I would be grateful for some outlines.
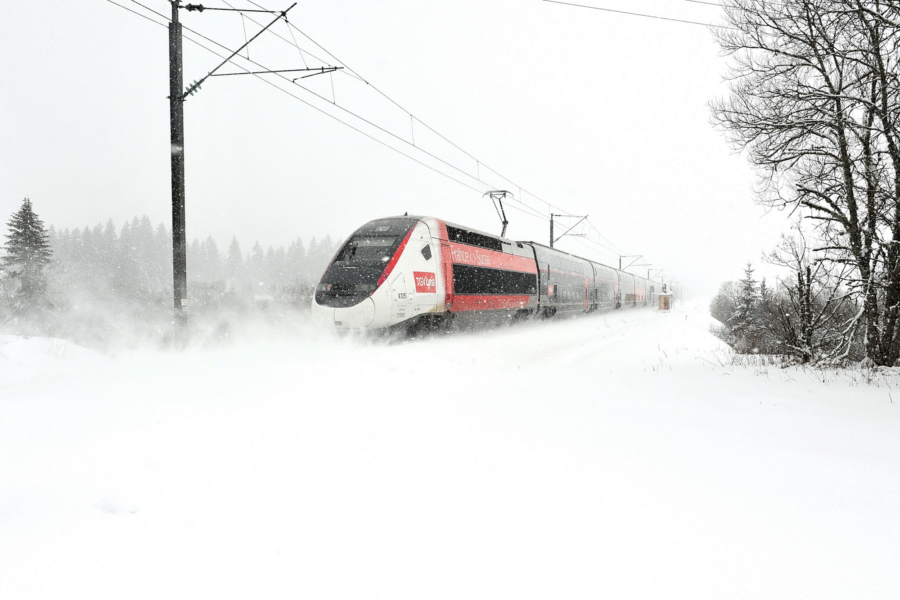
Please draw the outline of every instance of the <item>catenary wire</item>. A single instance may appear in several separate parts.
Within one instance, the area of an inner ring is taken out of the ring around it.
[[[453,142],[407,110],[397,102],[368,81],[344,62],[302,30],[286,19],[286,23],[293,39],[293,44],[300,53],[302,58],[304,50],[300,48],[292,31],[296,30],[337,62],[344,66],[344,70],[338,73],[349,73],[356,79],[362,81],[372,88],[383,97],[393,104],[412,119],[419,122],[430,131],[473,160],[479,168],[479,175],[472,178],[480,183],[488,185],[480,176],[480,167],[484,166],[486,170],[491,172],[516,187],[520,189],[520,198],[511,197],[514,201],[536,213],[538,212],[523,201],[526,193],[538,201],[546,205],[551,213],[555,209],[567,215],[572,215],[568,211],[547,201],[522,187],[489,166],[484,164],[478,159]],[[601,238],[613,246],[616,246],[598,230],[592,223],[587,222],[593,230]],[[432,155],[436,159],[461,172],[471,178],[471,174]],[[270,10],[251,0],[247,0],[251,4],[266,11]],[[302,86],[298,86],[326,101],[329,100]],[[385,132],[409,145],[408,141],[390,132]],[[609,248],[586,237],[585,240],[595,244],[602,248]],[[276,37],[289,44],[292,43],[276,33]],[[546,221],[550,221],[545,217],[533,214],[531,215]],[[426,153],[431,154],[412,143],[412,146]],[[222,1],[233,9],[233,5],[226,0]],[[261,23],[255,21],[250,17],[246,17],[258,25]],[[311,55],[322,62],[327,62]],[[331,104],[336,104],[333,99]],[[532,214],[527,212],[525,214]]]
[[[343,124],[382,145],[436,172],[478,193],[482,193],[483,191],[408,154],[345,121],[344,121],[286,90],[258,75],[254,74],[255,77],[319,112]],[[190,42],[212,54],[221,58],[226,56],[188,36],[183,36]],[[106,0],[110,3],[144,18],[153,23],[162,27],[167,27],[165,23],[160,23],[117,3],[113,0]],[[237,67],[249,72],[245,67],[233,62]],[[532,215],[542,219],[542,215]],[[206,39],[202,34],[196,34]],[[148,9],[155,13],[152,9]]]
[[[341,123],[398,153],[470,189],[477,192],[482,191],[462,181],[445,172],[438,169],[416,158],[356,127],[327,112],[264,78],[255,75],[259,79],[294,98],[302,103],[307,105]],[[517,199],[512,198],[524,207],[522,209],[510,203],[509,207],[522,213],[546,222],[550,220],[531,207]],[[487,186],[488,184],[453,165],[418,147],[413,145],[413,147],[423,152],[436,160],[465,175],[476,180],[483,185]],[[406,140],[378,126],[364,118],[342,107],[338,106],[341,109],[368,124],[399,140],[404,143],[409,144]],[[610,252],[614,252],[611,248],[594,241],[587,237],[579,239],[579,242],[586,242],[594,245],[598,248],[593,251]],[[556,208],[561,211],[568,213],[567,211],[548,202],[519,186],[515,186],[520,188],[520,195],[528,194],[552,208]],[[199,36],[205,40],[222,48],[228,50],[225,46],[192,29],[183,25],[183,28],[192,34]],[[111,3],[125,9],[158,25],[165,27],[165,24],[159,23],[148,17],[121,5],[111,0],[107,0]],[[607,242],[612,246],[616,246],[597,229],[595,225],[588,220],[587,223],[594,232],[601,238]],[[142,4],[136,0],[130,0],[134,3],[164,19],[168,22],[168,17]],[[209,48],[193,39],[188,38],[191,42],[217,56],[223,57],[223,55]],[[478,162],[488,170],[510,183],[515,183],[510,180],[479,161]],[[394,101],[378,90],[379,93],[390,100],[413,118],[415,117]],[[329,102],[327,98],[322,97],[301,86],[297,86],[325,101]],[[319,47],[349,69],[345,64],[332,54],[319,45]],[[249,72],[249,70],[233,61],[231,62],[245,71]],[[250,60],[250,62],[264,68],[260,63]],[[417,119],[423,125],[433,131],[431,127]],[[435,131],[436,134],[446,140],[444,136]],[[302,34],[308,38],[305,33],[297,29]],[[460,150],[470,156],[470,155],[460,148]],[[360,76],[359,79],[364,80]],[[298,50],[303,50],[298,47]],[[448,139],[447,141],[452,144]]]
[[[583,8],[606,12],[626,15],[687,24],[697,25],[721,29],[737,30],[737,28],[721,25],[717,25],[695,21],[680,19],[649,14],[632,12],[594,6],[562,1],[563,0],[542,0],[545,2]]]
[[[482,191],[453,177],[446,173],[435,168],[384,142],[340,119],[300,98],[286,90],[265,79],[260,78],[268,84],[293,97],[299,101],[329,116],[356,131],[363,134],[402,155],[447,177],[452,180],[465,186],[474,191]],[[508,205],[518,211],[548,223],[548,218],[523,202],[517,201],[525,210],[519,208],[514,205]],[[439,161],[469,177],[475,179],[480,183],[487,186],[485,182],[472,176],[472,175],[436,157],[430,153],[424,152]],[[227,47],[190,28],[183,25],[184,29],[228,51]],[[142,4],[136,0],[131,0],[136,4],[150,11],[164,19],[169,20],[166,16]],[[592,223],[588,223],[597,234],[612,245],[616,246],[601,233]],[[527,193],[551,207],[556,206],[542,200],[532,193],[520,188],[520,193]],[[200,44],[194,40],[189,40],[217,56],[222,57],[222,55]],[[380,128],[377,125],[371,124],[377,128],[407,144],[407,141],[391,133]],[[584,238],[584,240],[594,244],[601,248],[607,249],[609,248],[588,238]],[[341,107],[337,107],[368,123],[367,120]],[[328,102],[328,99],[312,92],[311,93],[324,101]],[[250,60],[250,62],[260,67],[266,68],[258,62]],[[250,71],[240,65],[234,64],[245,71]],[[297,86],[304,90],[309,92],[305,87]],[[495,173],[500,177],[506,179],[501,174]],[[559,210],[565,210],[558,207],[555,207]],[[489,170],[494,171],[488,167],[485,167]],[[416,148],[421,151],[421,148]]]
[[[338,104],[334,100],[313,91],[277,73],[273,73],[286,82],[295,85],[306,92],[322,100],[331,104],[340,110],[356,118],[370,126],[417,150],[465,176],[473,179],[483,185],[488,186],[489,184],[468,172],[421,147],[412,144],[404,138]],[[229,49],[220,43],[183,24],[182,28],[224,49]],[[263,69],[268,70],[266,66],[257,61],[241,57],[242,59]],[[529,206],[520,200],[512,198],[517,202],[529,210],[534,212],[536,217],[540,212]],[[136,0],[131,1],[165,18],[165,16],[142,4]],[[508,181],[508,179],[488,168],[502,178]],[[547,220],[542,214],[540,218]]]
[[[324,64],[328,62],[307,51],[300,48],[294,37],[293,42],[282,36],[273,30],[269,30],[271,34],[280,39],[286,43],[295,47],[300,51],[302,60],[305,64],[305,59],[303,59],[303,52],[312,58]],[[357,80],[363,81],[361,77],[356,73],[345,70],[343,73]],[[285,17],[285,22],[287,23],[289,30],[294,29],[300,30],[293,26],[293,24]],[[262,25],[257,21],[248,15],[246,18],[257,25]],[[224,4],[228,5],[230,7],[235,8],[228,0],[222,0]],[[255,3],[251,1],[250,3],[264,10],[268,10]],[[291,31],[292,37],[293,38],[293,34]]]
[[[113,0],[107,0],[108,2],[151,22],[152,23],[165,27],[168,26],[164,23],[160,23],[147,16],[116,2]],[[151,11],[158,15],[160,14],[155,11]]]
[[[479,167],[483,167],[514,186],[546,205],[550,210],[554,209],[571,215],[566,209],[555,205],[545,200],[520,186],[470,153],[436,130],[427,123],[413,114],[351,67],[346,63],[315,40],[305,32],[292,23],[288,22],[288,26],[298,32],[333,59],[345,67],[344,73],[351,73],[400,110],[456,149],[475,162]],[[251,4],[259,8],[266,8],[253,0],[246,0]]]
[[[569,211],[546,200],[519,185],[480,160],[459,146],[416,116],[356,71],[344,61],[291,22],[287,22],[289,30],[295,30],[302,35],[331,58],[345,67],[344,73],[353,73],[358,80],[365,83],[380,95],[410,117],[474,161],[479,167],[483,167],[519,189],[521,203],[525,204],[523,195],[527,194],[547,206],[549,212],[558,211],[567,215],[573,215]],[[600,238],[604,240],[612,246],[617,247],[614,243],[601,233],[599,229],[587,218],[587,222]],[[264,9],[266,8],[253,0],[246,0],[258,8]],[[300,49],[294,37],[295,46]],[[480,177],[475,179],[481,181]],[[618,250],[621,255],[622,250]]]
[[[565,209],[547,201],[519,185],[507,177],[493,169],[414,115],[396,101],[370,82],[346,63],[306,33],[291,22],[287,22],[288,27],[298,51],[302,52],[293,35],[293,30],[297,31],[338,63],[345,67],[344,73],[349,72],[353,73],[357,79],[365,83],[380,95],[398,108],[412,119],[418,122],[430,131],[474,161],[478,167],[482,167],[519,189],[521,197],[512,199],[525,206],[524,195],[528,194],[538,201],[546,205],[549,212],[557,211],[569,215],[573,214]],[[598,236],[612,246],[617,246],[599,231],[599,230],[588,218],[587,223]],[[601,243],[588,239],[587,240],[603,248],[609,248]],[[252,0],[247,1],[258,8],[266,8]],[[480,173],[475,179],[483,183]],[[550,221],[544,217],[543,221]],[[230,5],[227,0],[222,0]],[[617,251],[622,254],[621,250]]]

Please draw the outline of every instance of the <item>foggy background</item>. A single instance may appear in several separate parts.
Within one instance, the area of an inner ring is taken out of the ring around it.
[[[498,234],[501,224],[484,190],[506,188],[545,217],[551,211],[535,195],[576,216],[586,214],[605,239],[564,238],[557,247],[614,266],[619,254],[634,254],[685,283],[689,295],[711,295],[721,281],[739,278],[744,264],[770,249],[787,226],[785,213],[768,214],[752,202],[753,172],[710,125],[707,102],[724,92],[725,63],[706,27],[536,1],[466,0],[452,3],[329,1],[302,1],[288,13],[289,20],[326,50],[294,31],[303,53],[267,32],[249,46],[250,58],[273,70],[346,64],[371,86],[345,71],[302,80],[319,98],[270,75],[263,76],[322,110],[324,114],[252,76],[210,78],[186,103],[187,241],[212,235],[223,250],[234,234],[246,251],[257,240],[264,247],[328,235],[340,239],[370,219],[404,213],[430,215]],[[0,214],[5,220],[28,195],[45,224],[59,228],[93,226],[112,218],[117,225],[145,213],[153,223],[171,226],[167,30],[106,1],[7,3],[0,56],[5,82],[1,89]],[[234,49],[260,28],[233,13],[181,11],[182,23]],[[720,8],[675,0],[601,1],[594,6],[718,24]],[[508,201],[509,237],[548,243],[548,224]],[[222,61],[185,39],[185,87]],[[483,180],[481,184],[339,110],[331,100],[380,126]],[[329,113],[454,178],[445,177],[332,119]],[[500,178],[427,131],[422,121],[507,179]],[[146,0],[145,7],[169,15],[168,1]],[[153,18],[153,14],[129,0],[121,0],[122,5]],[[287,25],[278,22],[271,31],[291,41]],[[415,116],[415,120],[373,90],[373,85]],[[266,1],[264,7],[281,10],[291,4]],[[270,15],[253,15],[259,22],[270,22]],[[228,64],[221,72],[239,71]]]

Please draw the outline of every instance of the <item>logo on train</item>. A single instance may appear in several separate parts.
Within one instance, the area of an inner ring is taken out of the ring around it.
[[[426,272],[413,272],[416,290],[417,293],[436,293],[436,279],[434,273]]]
[[[475,251],[468,251],[452,244],[450,246],[451,260],[456,263],[464,263],[474,265],[487,266],[491,266],[491,259],[490,255]]]

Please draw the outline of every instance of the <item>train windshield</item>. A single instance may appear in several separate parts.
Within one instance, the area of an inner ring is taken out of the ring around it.
[[[417,222],[417,219],[403,218],[374,220],[359,229],[348,239],[324,274],[316,290],[315,299],[319,305],[341,307],[352,306],[361,302],[377,289],[377,281],[404,238]]]
[[[391,250],[397,245],[398,237],[394,236],[353,236],[345,245],[336,257],[335,262],[352,263],[369,263],[388,262],[392,254]]]

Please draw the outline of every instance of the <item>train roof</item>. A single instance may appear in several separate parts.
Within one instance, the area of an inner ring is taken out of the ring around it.
[[[636,276],[636,275],[623,271],[602,263],[576,255],[533,241],[523,241],[520,243],[525,243],[540,247],[546,250],[565,255],[597,265],[616,271],[622,272],[631,275]]]
[[[435,219],[443,221],[448,226],[453,227],[499,240],[510,245],[527,244],[540,247],[546,250],[565,255],[597,265],[606,268],[652,282],[652,280],[605,264],[560,250],[537,242],[526,240],[515,240],[486,232],[470,227],[425,215],[404,215],[400,216],[384,217],[387,218],[408,218],[421,220],[424,219]]]

